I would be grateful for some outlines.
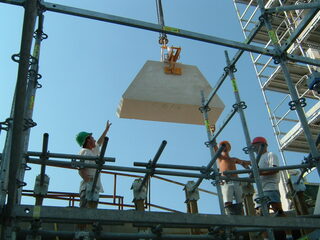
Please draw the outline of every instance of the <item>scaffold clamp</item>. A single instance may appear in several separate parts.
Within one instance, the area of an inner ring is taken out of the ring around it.
[[[23,181],[21,181],[18,179],[16,179],[17,187],[18,188],[24,187],[27,186],[27,183]]]
[[[211,109],[208,105],[204,105],[206,106],[199,107],[199,111],[202,113],[211,111]]]
[[[24,129],[23,130],[25,131],[30,128],[37,126],[37,123],[35,122],[31,119],[24,119]]]
[[[4,122],[0,122],[0,134],[2,129],[3,130],[8,131],[9,127],[10,121],[12,122],[13,119],[11,118],[7,118]],[[4,125],[7,127],[2,126]]]
[[[253,200],[258,204],[264,205],[262,204],[265,203],[266,203],[270,201],[271,200],[268,196],[264,196],[262,197],[258,197]]]
[[[213,147],[217,145],[216,140],[215,138],[210,141],[207,141],[204,143],[206,147]]]
[[[36,178],[35,184],[34,187],[34,193],[35,195],[39,195],[43,196],[47,195],[49,183],[50,181],[50,177],[48,175],[44,174],[44,179],[42,185],[41,184],[41,175],[38,175]]]
[[[241,150],[243,150],[245,154],[249,154],[249,152],[253,152],[257,149],[252,145],[248,147],[245,147]]]
[[[284,53],[280,53],[282,54],[278,54],[273,57],[274,63],[275,64],[277,65],[280,64],[281,61],[286,61],[287,57],[288,56]],[[276,42],[277,44],[278,40],[276,33],[273,31],[269,31],[268,33],[273,42]]]
[[[211,180],[212,178],[213,180],[211,183],[212,185],[216,187],[217,185],[221,185],[222,184],[222,180],[218,179],[217,176],[221,175],[215,171],[213,171],[210,176]]]
[[[133,202],[137,200],[146,200],[147,198],[147,188],[144,183],[144,186],[140,186],[143,184],[143,181],[140,177],[139,179],[135,179],[131,187],[131,188],[133,191]]]
[[[231,65],[224,68],[225,73],[228,73],[226,74],[230,73],[230,71],[233,73],[237,72],[237,68],[233,65]]]
[[[20,53],[16,54],[13,54],[11,57],[11,59],[15,62],[20,63]],[[33,65],[38,63],[38,60],[34,57],[31,55],[29,57],[29,65]]]
[[[194,200],[196,201],[200,199],[199,192],[198,188],[195,188],[194,190],[195,182],[193,181],[188,181],[186,185],[184,187],[185,192],[186,196],[186,201],[184,202],[188,203],[190,201]]]
[[[290,107],[290,110],[296,110],[297,108],[297,106],[305,107],[307,105],[306,100],[305,98],[300,98],[296,100],[293,100],[288,103]]]
[[[246,103],[243,101],[240,102],[232,105],[232,107],[237,111],[239,109],[246,109],[247,107]]]

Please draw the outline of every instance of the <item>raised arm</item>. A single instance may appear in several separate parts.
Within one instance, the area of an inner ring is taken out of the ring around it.
[[[108,119],[105,129],[100,137],[97,141],[98,145],[103,145],[104,141],[104,139],[106,136],[108,132],[110,127],[110,126],[113,124],[109,122],[109,121]]]

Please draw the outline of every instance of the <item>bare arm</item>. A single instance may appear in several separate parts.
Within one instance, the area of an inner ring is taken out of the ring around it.
[[[251,163],[250,161],[242,160],[241,160],[237,158],[233,158],[233,160],[234,160],[236,164],[240,164],[241,165],[245,168],[248,168]]]
[[[279,172],[278,170],[273,170],[275,171],[259,171],[259,174],[263,176],[266,176],[273,175]]]
[[[98,145],[103,145],[104,141],[104,139],[106,136],[109,129],[112,124],[113,123],[108,122],[110,121],[108,119],[106,126],[106,127],[99,139],[97,141]]]

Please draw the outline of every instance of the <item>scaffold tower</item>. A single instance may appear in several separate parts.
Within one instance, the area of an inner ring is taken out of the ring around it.
[[[251,52],[250,56],[256,73],[278,146],[284,164],[289,165],[290,161],[287,156],[288,151],[293,152],[298,152],[307,154],[311,152],[310,144],[308,144],[312,138],[318,146],[319,126],[319,92],[314,88],[313,77],[318,74],[319,68],[308,64],[304,64],[294,61],[287,61],[288,74],[286,74],[282,67],[278,59],[257,54]],[[271,30],[264,25],[260,27],[261,21],[265,21],[261,15],[260,8],[258,1],[243,1],[233,0],[234,4],[241,28],[245,38],[253,34],[252,43],[266,48],[272,46],[280,45],[282,50],[287,54],[295,54],[301,56],[305,56],[315,59],[319,59],[320,55],[319,41],[320,25],[320,13],[318,9],[312,7],[318,1],[282,1],[272,0],[263,2],[265,8],[275,9],[271,11],[266,10],[265,15],[269,19]],[[283,185],[283,192],[288,192],[287,184],[289,173],[282,175]],[[305,116],[306,121],[302,120],[297,111],[295,102],[299,101],[303,111],[300,114]],[[293,85],[291,91],[286,80],[286,75],[290,77]],[[310,136],[305,135],[304,126],[310,130]],[[287,201],[288,207],[291,201]],[[308,9],[303,7],[309,5]],[[286,6],[291,4],[291,8]]]
[[[286,82],[284,77],[284,73],[278,61],[271,57],[264,56],[261,54],[250,53],[254,67],[265,101],[280,151],[288,151],[309,153],[310,149],[297,114],[288,107],[288,103],[292,105],[292,99]],[[287,54],[295,54],[301,56],[305,56],[315,59],[319,59],[320,55],[319,41],[320,35],[320,11],[316,8],[303,9],[303,5],[307,3],[312,3],[317,1],[285,1],[271,0],[269,1],[264,1],[265,8],[276,8],[275,12],[270,12],[270,21],[274,30],[274,37],[279,45],[283,45]],[[307,78],[315,71],[319,71],[318,67],[293,61],[288,61],[288,70],[299,99],[306,102],[304,111],[310,131],[314,140],[316,140],[319,133],[319,94],[308,87]],[[245,39],[255,30],[256,33],[252,40],[253,43],[262,47],[268,47],[274,45],[268,34],[268,29],[264,26],[256,31],[256,26],[260,24],[260,17],[261,15],[257,1],[233,0],[234,4]],[[294,10],[279,10],[282,6],[289,5],[301,7]],[[285,157],[283,162],[287,163]]]

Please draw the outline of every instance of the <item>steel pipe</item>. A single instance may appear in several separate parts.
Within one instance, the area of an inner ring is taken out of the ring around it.
[[[215,135],[211,138],[211,142],[215,141],[216,139],[220,134],[225,127],[233,117],[237,111],[237,109],[233,109],[230,114],[229,114],[227,118],[223,123],[223,124],[219,129]]]
[[[53,158],[70,159],[75,159],[84,160],[95,161],[99,160],[99,157],[89,156],[78,155],[70,154],[52,153],[48,152],[47,155],[49,158]],[[29,158],[30,157],[41,157],[42,152],[32,152],[30,151],[26,153],[25,156]],[[111,162],[115,162],[116,159],[112,157],[106,157],[102,159],[104,160],[102,161]]]
[[[44,163],[47,159],[48,148],[48,144],[49,134],[47,133],[46,132],[43,136],[43,143],[42,152],[42,156],[40,156],[40,159],[42,163],[41,165],[40,182],[40,186],[44,185],[43,184],[45,172],[46,166]]]
[[[204,171],[205,174],[209,174],[211,171],[212,166],[213,166],[217,159],[221,154],[222,152],[226,147],[227,146],[222,145],[215,153],[213,157],[209,163],[208,164],[205,170]],[[193,191],[197,188],[199,187],[199,186],[202,182],[204,178],[202,177],[200,178],[198,178],[198,179],[194,186],[193,186],[191,191]]]
[[[139,187],[138,191],[142,191],[141,190],[146,183],[149,177],[152,176],[154,171],[155,171],[155,167],[157,162],[165,147],[167,143],[167,141],[163,140],[157,152],[152,161],[151,160],[148,166],[147,164],[147,169],[149,166],[150,171],[146,173]]]
[[[23,27],[20,51],[20,55],[18,73],[17,81],[15,91],[14,107],[11,148],[10,151],[9,182],[8,187],[8,198],[6,212],[7,216],[11,217],[14,205],[15,205],[17,196],[17,177],[18,169],[21,163],[23,155],[23,133],[25,112],[26,96],[27,79],[30,59],[30,54],[33,35],[37,13],[37,0],[26,0],[25,3],[25,10]]]
[[[182,177],[201,178],[201,177],[205,178],[212,179],[215,177],[213,176],[209,176],[205,174],[200,174],[184,172],[169,171],[155,170],[154,169],[154,174],[161,175],[179,176]],[[152,172],[151,171],[150,169],[145,169],[129,167],[103,165],[102,169],[107,170],[120,171],[127,172],[148,173]],[[48,166],[61,167],[65,167],[73,169],[77,169],[76,168],[73,163],[61,161],[51,160],[46,160],[45,164]],[[29,157],[28,162],[34,164],[42,164],[41,160],[34,158],[30,158]],[[89,168],[97,168],[97,164],[81,164],[82,167]],[[235,178],[231,180],[240,181],[253,181],[247,178]],[[224,180],[229,180],[232,179],[226,176],[217,176],[219,179]]]
[[[265,12],[270,14],[274,13],[278,13],[286,11],[298,10],[309,9],[319,9],[320,7],[320,1],[316,1],[314,2],[306,3],[302,3],[290,5],[280,6],[272,8],[269,8],[265,9]]]
[[[143,233],[111,233],[101,232],[97,234],[97,236],[92,232],[89,232],[89,236],[93,238],[94,237],[98,237],[98,239],[135,239],[133,240],[140,239],[166,239],[170,240],[179,239],[197,240],[208,239],[215,239],[215,235],[206,234],[202,235],[178,234],[165,234]],[[49,230],[40,230],[36,231],[28,230],[19,230],[20,235],[23,236],[30,234],[35,234],[39,236],[46,237],[60,237],[69,238],[71,239],[75,237],[76,232],[68,231],[58,231],[60,232]]]
[[[155,166],[155,168],[164,168],[184,170],[190,170],[199,171],[203,171],[207,168],[204,166],[200,167],[194,166],[176,165],[172,164],[158,164],[158,162]],[[146,167],[148,164],[149,163],[139,162],[134,162],[134,166]]]
[[[103,143],[98,160],[97,168],[95,174],[92,186],[91,193],[92,194],[93,194],[96,187],[96,186],[98,179],[100,173],[103,165],[104,164],[103,160],[105,153],[106,149],[109,139],[108,137],[105,137]]]
[[[34,220],[34,216],[39,216],[43,223],[50,222],[75,223],[79,222],[86,223],[98,222],[105,225],[114,224],[132,223],[163,224],[178,225],[182,228],[188,227],[191,225],[197,228],[206,228],[214,226],[241,227],[275,228],[276,229],[294,229],[298,228],[313,229],[320,229],[320,222],[318,218],[292,217],[286,217],[282,218],[261,216],[246,216],[234,215],[230,216],[213,214],[199,214],[181,213],[151,212],[129,211],[100,209],[80,208],[50,207],[40,207],[29,205],[20,205],[15,208],[15,216],[21,221],[27,221]]]
[[[268,168],[259,168],[259,172],[262,171],[279,171],[293,169],[297,169],[308,168],[311,166],[308,164],[300,164],[302,165],[297,165],[283,166]],[[237,174],[251,173],[252,171],[252,169],[247,169],[243,170],[231,170],[223,172],[224,175]]]
[[[204,106],[208,108],[209,104],[219,89],[222,85],[224,81],[228,75],[226,72],[224,72],[211,92],[208,96],[207,100],[205,102]],[[250,33],[249,35],[244,42],[248,44],[252,42],[252,41],[258,32],[259,32],[263,25],[260,21],[259,24],[256,25]],[[244,50],[239,50],[232,59],[231,61],[231,65],[234,66],[240,58],[244,52]]]

